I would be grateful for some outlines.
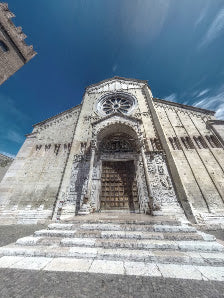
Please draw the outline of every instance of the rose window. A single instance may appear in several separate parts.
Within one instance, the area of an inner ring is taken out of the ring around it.
[[[120,112],[118,113],[128,114],[133,109],[134,105],[134,101],[132,98],[119,96],[113,96],[111,97],[107,97],[100,101],[100,109],[104,114],[109,115],[113,113]]]

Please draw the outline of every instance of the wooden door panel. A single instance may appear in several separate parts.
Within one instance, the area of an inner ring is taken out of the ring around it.
[[[102,187],[101,190],[101,209],[137,209],[139,208],[137,192],[137,186],[135,176],[135,169],[133,161],[124,161],[112,162],[107,161],[103,162],[101,182]]]

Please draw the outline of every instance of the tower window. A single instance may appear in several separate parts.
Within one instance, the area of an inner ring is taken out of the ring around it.
[[[0,51],[1,49],[4,53],[5,52],[9,51],[9,49],[7,45],[1,40],[0,41]]]

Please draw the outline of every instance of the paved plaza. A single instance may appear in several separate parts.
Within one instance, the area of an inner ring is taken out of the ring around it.
[[[168,278],[154,277],[129,276],[117,275],[59,272],[48,272],[24,270],[18,270],[6,269],[0,271],[0,278],[1,282],[0,289],[0,297],[4,298],[7,297],[21,297],[25,298],[36,297],[83,297],[106,297],[110,298],[125,297],[129,298],[168,297],[183,297],[181,298],[200,297],[215,298],[224,297],[224,287],[223,282],[208,281],[186,280]]]

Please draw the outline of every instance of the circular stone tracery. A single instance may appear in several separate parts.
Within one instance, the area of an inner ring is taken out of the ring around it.
[[[105,97],[106,98],[101,99],[98,106],[100,110],[103,114],[109,115],[113,113],[117,112],[125,114],[129,114],[133,108],[135,103],[135,102],[133,98],[128,96],[117,94],[118,95],[113,95]]]

